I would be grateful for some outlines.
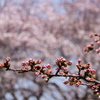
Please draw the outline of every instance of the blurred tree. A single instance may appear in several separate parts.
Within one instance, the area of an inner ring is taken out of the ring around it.
[[[100,7],[99,5],[100,1],[98,0],[60,0],[58,1],[56,6],[56,0],[16,0],[18,1],[12,0],[3,0],[0,4],[0,58],[1,62],[6,56],[10,56],[12,60],[12,65],[15,69],[20,68],[20,62],[24,60],[26,60],[30,58],[38,59],[42,59],[44,63],[50,63],[55,66],[54,61],[57,57],[63,56],[64,57],[68,60],[72,60],[75,62],[78,57],[82,58],[86,64],[87,61],[88,62],[92,62],[93,66],[95,66],[95,69],[99,69],[99,62],[100,64],[99,58],[95,54],[91,54],[87,56],[87,54],[83,54],[83,50],[84,46],[88,43],[88,34],[91,33],[99,33],[100,29]],[[38,79],[33,76],[33,73],[21,74],[20,75],[16,73],[10,72],[6,72],[6,74],[4,70],[1,70],[0,85],[1,90],[0,97],[1,100],[14,100],[29,100],[33,99],[40,100],[50,99],[55,100],[73,100],[85,100],[92,99],[90,100],[96,99],[98,98],[93,96],[91,92],[91,91],[85,87],[82,87],[80,93],[74,90],[77,89],[72,87],[62,85],[62,86],[58,85],[62,83],[57,82],[56,84],[55,80],[51,80],[48,84],[43,81],[39,78]],[[98,80],[99,78],[99,72],[98,70]],[[82,92],[83,89],[86,92]],[[70,96],[68,95],[66,94],[70,94]]]

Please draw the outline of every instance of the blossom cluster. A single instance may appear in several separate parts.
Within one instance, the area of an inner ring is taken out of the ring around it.
[[[90,38],[91,38],[95,37],[94,42],[93,42],[86,46],[88,47],[83,50],[86,52],[90,52],[88,51],[95,50],[97,52],[95,53],[100,53],[100,35],[95,33],[96,34],[90,34]],[[94,46],[95,42],[98,46],[97,45],[95,49],[95,44]]]
[[[6,68],[6,70],[9,70],[10,66],[10,62],[8,61],[10,61],[10,57],[7,57],[5,62],[4,63],[0,63],[0,68]]]

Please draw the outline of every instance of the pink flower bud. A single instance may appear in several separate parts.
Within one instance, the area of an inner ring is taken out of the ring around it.
[[[96,43],[100,45],[100,41],[99,41]]]
[[[29,70],[29,67],[27,66],[24,67],[25,70]]]
[[[0,68],[3,68],[4,67],[4,63],[0,63]]]
[[[81,83],[81,81],[79,81],[76,83],[76,87],[78,87]]]
[[[89,44],[93,46],[95,44],[92,42]]]
[[[100,84],[97,85],[100,87]]]
[[[39,72],[35,72],[35,76],[38,76],[40,73]]]
[[[57,67],[56,70],[59,70],[59,67]]]
[[[47,75],[41,75],[41,76],[43,79],[47,77]]]
[[[100,53],[100,48],[96,49],[96,52],[99,53]]]
[[[89,34],[89,37],[92,38],[94,36],[91,34]]]
[[[47,75],[48,74],[52,73],[52,70],[46,70]]]
[[[79,58],[78,63],[81,63],[81,59],[80,60]]]
[[[56,59],[56,63],[61,62],[65,62],[67,60],[65,58],[61,57]]]
[[[70,82],[71,87],[74,83],[72,82]]]
[[[96,70],[93,69],[91,70],[92,74],[96,74]]]
[[[24,62],[22,62],[21,65],[24,66],[27,64]]]
[[[88,63],[86,64],[89,66],[92,64]]]
[[[42,67],[43,69],[46,68],[46,65],[43,65]]]
[[[34,61],[34,60],[30,58],[28,62],[29,62],[29,63]]]
[[[62,71],[59,72],[62,76],[66,74]]]
[[[43,61],[39,60],[38,59],[37,64],[39,64]]]
[[[76,83],[76,87],[77,87],[81,84],[78,83]]]
[[[98,42],[99,40],[100,39],[95,39],[95,42]]]
[[[24,62],[27,64],[25,65],[29,65],[29,61]]]
[[[63,81],[64,84],[68,84],[68,81]]]
[[[87,45],[88,48],[92,46],[91,45]]]
[[[96,89],[98,87],[94,85],[93,87],[92,85],[92,89]]]
[[[51,65],[49,63],[46,67],[49,69],[51,69]]]
[[[6,57],[6,61],[9,62],[10,61],[10,57]]]
[[[72,61],[70,61],[66,63],[69,65],[72,65]]]

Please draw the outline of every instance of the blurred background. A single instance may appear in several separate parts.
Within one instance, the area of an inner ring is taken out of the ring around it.
[[[36,60],[40,59],[44,62],[41,64],[50,64],[55,67],[56,66],[55,62],[56,58],[63,56],[69,61],[69,60],[73,61],[73,66],[69,67],[69,69],[73,73],[78,70],[74,67],[77,62],[78,58],[82,59],[84,63],[91,62],[93,68],[97,70],[97,78],[99,81],[100,69],[100,62],[99,57],[92,52],[88,53],[84,53],[83,50],[90,41],[89,36],[90,33],[100,33],[100,0],[0,0],[0,62],[3,62],[7,56],[11,57],[11,67],[15,69],[21,68],[21,61],[27,61],[30,57]],[[0,68],[0,100],[98,100],[96,96],[92,92],[91,90],[84,86],[81,86],[77,88],[74,86],[64,85],[63,82],[64,78],[53,78],[47,83],[39,77],[35,77],[33,73],[29,72],[28,73],[20,74],[13,72],[7,72]]]

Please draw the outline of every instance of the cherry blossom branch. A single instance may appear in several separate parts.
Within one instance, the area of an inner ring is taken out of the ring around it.
[[[30,59],[26,62],[22,62],[22,64],[23,68],[21,69],[12,69],[10,66],[10,57],[7,57],[5,62],[0,64],[0,68],[6,68],[7,71],[12,71],[20,73],[30,72],[34,72],[35,76],[41,76],[41,78],[45,79],[46,82],[50,81],[48,80],[54,77],[65,77],[65,81],[62,83],[66,84],[75,85],[77,87],[81,85],[85,85],[89,87],[94,90],[94,93],[98,95],[100,99],[100,81],[96,80],[96,70],[91,68],[91,64],[89,63],[83,64],[81,59],[79,59],[77,64],[76,65],[76,66],[78,70],[77,72],[73,74],[68,70],[68,66],[71,66],[72,64],[72,62],[71,61],[67,61],[65,58],[61,57],[56,59],[56,63],[57,67],[55,68],[56,72],[53,71],[53,67],[49,64],[45,65],[41,65],[41,62],[43,61],[39,60],[35,61],[34,59]],[[96,34],[90,35],[91,39],[92,37],[96,37],[95,42],[98,45],[96,49],[93,42],[89,44],[85,50],[83,51],[88,52],[89,52],[93,50],[98,54],[100,53],[100,46],[99,48],[100,42],[100,35]]]

